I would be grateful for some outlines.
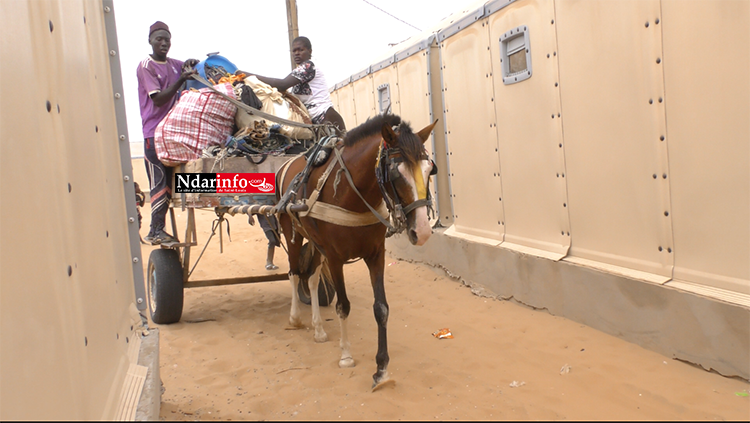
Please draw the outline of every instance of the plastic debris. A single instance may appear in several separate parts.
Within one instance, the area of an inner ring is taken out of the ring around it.
[[[454,338],[449,328],[444,328],[437,331],[433,332],[433,336],[434,336],[439,339],[450,339]]]
[[[750,396],[750,394],[747,392],[736,392],[735,395],[743,397],[747,397]]]
[[[560,370],[560,374],[566,374],[570,372],[571,370],[571,366],[567,364],[565,364]]]
[[[390,266],[398,263],[396,262],[392,262],[387,265]]]
[[[513,388],[519,387],[525,385],[525,382],[522,381],[520,382],[514,380],[509,386]]]

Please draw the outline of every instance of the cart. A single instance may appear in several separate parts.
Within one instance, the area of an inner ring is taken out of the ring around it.
[[[173,233],[178,242],[161,246],[151,252],[147,266],[146,287],[149,310],[153,322],[159,324],[177,323],[181,318],[184,301],[184,289],[191,288],[288,280],[288,273],[282,273],[204,280],[193,280],[189,278],[200,260],[200,255],[191,268],[191,248],[198,246],[195,218],[195,209],[214,208],[221,223],[225,214],[266,214],[274,207],[276,199],[275,193],[263,194],[246,194],[184,193],[173,196],[169,212]],[[224,159],[222,172],[235,173],[275,173],[280,166],[295,155],[285,155],[273,156],[269,155],[260,163],[254,163],[243,157],[232,157]],[[213,172],[214,158],[203,158],[180,165],[179,173],[206,173]],[[319,305],[324,306],[330,305],[335,295],[333,284],[327,277],[321,274],[319,285]],[[188,213],[184,236],[180,241],[175,215],[175,208],[180,208]],[[302,302],[309,305],[311,301],[308,284],[300,283],[298,287],[298,293]],[[222,231],[219,227],[219,237],[223,247]],[[204,251],[213,236],[213,232],[205,244]],[[305,244],[302,248],[309,248],[309,244]]]
[[[191,273],[200,259],[200,255],[191,269],[191,248],[198,246],[195,219],[195,208],[214,208],[221,226],[225,214],[251,214],[264,215],[270,213],[276,204],[276,193],[248,194],[184,193],[173,196],[169,211],[173,235],[178,242],[161,246],[151,252],[147,266],[146,291],[152,321],[157,324],[168,324],[178,322],[182,314],[184,299],[184,289],[191,288],[288,280],[288,274],[284,273],[206,280],[190,280]],[[175,169],[181,173],[211,173],[215,172],[238,173],[274,173],[288,160],[298,155],[278,154],[263,154],[255,161],[251,156],[215,158],[201,158],[181,165]],[[329,125],[308,125],[274,116],[253,108],[218,91],[201,76],[193,75],[194,79],[215,92],[246,112],[280,124],[310,128],[315,136],[312,145],[302,144],[308,147],[319,147],[321,139],[335,133]],[[330,305],[336,293],[331,280],[321,272],[318,288],[319,305],[324,306]],[[187,220],[183,241],[179,237],[174,210],[175,206],[187,211]],[[311,301],[308,284],[300,283],[298,287],[299,300],[309,305]],[[222,231],[219,227],[219,238],[223,249]],[[304,244],[302,258],[306,248],[313,248],[308,244]],[[206,249],[213,236],[213,232],[206,243]],[[291,211],[301,211],[305,209],[295,210],[293,205]]]

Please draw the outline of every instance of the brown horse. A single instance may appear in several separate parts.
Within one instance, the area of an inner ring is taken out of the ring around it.
[[[429,176],[437,170],[427,155],[424,145],[437,121],[416,133],[399,116],[387,114],[377,116],[348,132],[329,155],[327,162],[313,169],[306,181],[295,185],[293,181],[306,165],[306,159],[301,156],[285,164],[277,173],[277,201],[281,198],[280,192],[286,192],[291,183],[295,192],[289,203],[306,203],[311,206],[309,214],[279,213],[280,226],[287,242],[293,296],[290,315],[290,325],[301,328],[298,283],[306,278],[310,289],[315,342],[327,342],[327,335],[322,326],[318,301],[318,285],[321,272],[325,272],[334,285],[337,298],[336,308],[341,330],[339,367],[353,367],[355,363],[350,352],[347,324],[350,307],[344,281],[343,265],[354,259],[362,258],[368,267],[374,295],[374,313],[378,328],[377,370],[373,377],[373,390],[389,379],[387,369],[389,361],[386,332],[389,309],[384,288],[384,263],[386,231],[393,233],[406,229],[411,244],[423,245],[432,233],[427,214]],[[316,248],[311,268],[316,270],[312,276],[306,275],[300,265],[300,252],[303,242],[302,236]]]

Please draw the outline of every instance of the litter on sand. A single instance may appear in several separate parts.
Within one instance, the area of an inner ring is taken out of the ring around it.
[[[446,338],[450,339],[454,338],[449,328],[444,328],[437,331],[433,332],[433,336],[434,336],[439,339],[444,339]]]
[[[750,394],[747,392],[736,392],[735,395],[743,397],[747,397],[750,396]]]
[[[571,366],[567,364],[565,364],[560,370],[560,374],[566,374],[570,372],[571,370]]]
[[[520,382],[514,380],[509,386],[513,388],[519,387],[525,385],[525,382],[522,381]]]

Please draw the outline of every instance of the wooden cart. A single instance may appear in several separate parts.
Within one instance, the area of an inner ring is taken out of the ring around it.
[[[151,252],[147,266],[146,287],[149,309],[152,321],[158,324],[166,324],[178,322],[182,314],[184,298],[184,289],[191,288],[287,280],[289,274],[283,273],[205,280],[191,280],[190,275],[200,259],[200,255],[191,269],[191,248],[198,245],[195,220],[195,208],[214,208],[221,221],[224,214],[237,212],[251,214],[250,208],[237,206],[275,206],[276,196],[274,192],[266,194],[174,194],[169,211],[173,235],[178,239],[178,243],[163,245]],[[289,159],[295,155],[269,155],[264,158],[259,156],[256,163],[245,157],[231,157],[220,160],[205,158],[193,161],[174,169],[177,173],[274,173]],[[318,295],[320,305],[327,306],[332,302],[335,292],[331,281],[321,275]],[[180,208],[188,213],[183,239],[179,238],[174,208]],[[301,300],[306,304],[310,304],[310,297],[308,285],[300,282],[298,290]],[[214,233],[206,242],[207,247]],[[220,243],[222,236],[219,228]],[[303,248],[309,247],[306,243]]]

